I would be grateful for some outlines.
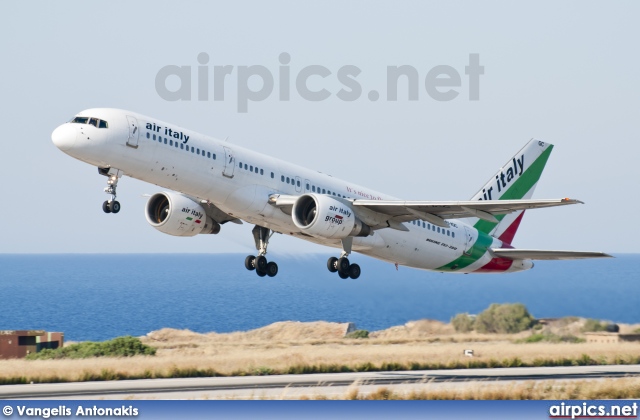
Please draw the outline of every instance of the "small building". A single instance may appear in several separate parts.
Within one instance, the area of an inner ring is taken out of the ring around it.
[[[640,334],[623,334],[611,332],[585,332],[587,343],[609,343],[632,342],[640,342]]]
[[[0,359],[22,358],[29,354],[40,351],[44,349],[55,349],[63,346],[64,337],[64,333],[58,332],[47,332],[43,330],[4,330],[0,332]]]

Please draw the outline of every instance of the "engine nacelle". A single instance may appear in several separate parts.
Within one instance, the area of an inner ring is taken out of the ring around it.
[[[305,233],[312,236],[324,238],[341,239],[351,236],[367,236],[371,234],[371,228],[356,218],[352,209],[349,205],[335,199],[329,196],[313,194],[306,194],[299,197],[295,202],[292,209],[292,216],[294,224]]]
[[[169,192],[157,193],[150,197],[145,208],[145,215],[148,222],[155,228],[161,232],[175,236],[194,236],[198,234],[217,234],[220,230],[220,225],[216,222],[206,215],[205,209],[197,202],[183,195]]]

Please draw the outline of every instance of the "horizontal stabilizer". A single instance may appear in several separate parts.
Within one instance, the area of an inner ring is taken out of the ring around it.
[[[499,249],[491,249],[491,251],[495,256],[515,260],[522,260],[526,259],[537,260],[567,260],[576,259],[599,258],[612,258],[612,256],[602,252],[580,251],[563,251],[545,250],[519,249],[497,248]]]

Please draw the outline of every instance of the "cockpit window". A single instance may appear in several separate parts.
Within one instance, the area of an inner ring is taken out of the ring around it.
[[[92,125],[98,128],[108,128],[108,124],[106,121],[95,118],[83,117],[78,116],[71,120],[71,123],[87,124],[87,123]]]

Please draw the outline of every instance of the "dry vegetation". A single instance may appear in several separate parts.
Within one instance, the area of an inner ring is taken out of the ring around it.
[[[213,333],[201,334],[185,330],[164,329],[150,333],[141,341],[158,349],[155,357],[99,358],[72,360],[12,360],[0,361],[0,383],[15,383],[167,377],[234,375],[381,370],[430,369],[478,367],[640,363],[640,343],[541,343],[521,344],[516,341],[531,335],[529,331],[510,335],[467,333],[455,333],[451,325],[431,320],[421,320],[385,330],[371,333],[368,339],[343,339],[347,324],[320,322],[281,322],[251,331],[222,334]],[[582,319],[565,319],[546,325],[545,330],[560,334],[580,334]],[[474,349],[474,357],[470,358],[463,355],[464,349]],[[636,329],[638,326],[624,326],[623,331]]]
[[[556,400],[579,399],[591,400],[596,399],[635,399],[640,398],[640,378],[624,378],[622,379],[609,379],[601,381],[551,382],[532,382],[500,384],[483,383],[483,386],[472,386],[449,389],[418,389],[405,392],[399,392],[383,387],[379,388],[372,392],[363,392],[357,387],[353,387],[343,396],[334,399],[361,400]],[[313,396],[304,396],[300,399],[330,399],[320,394]]]

